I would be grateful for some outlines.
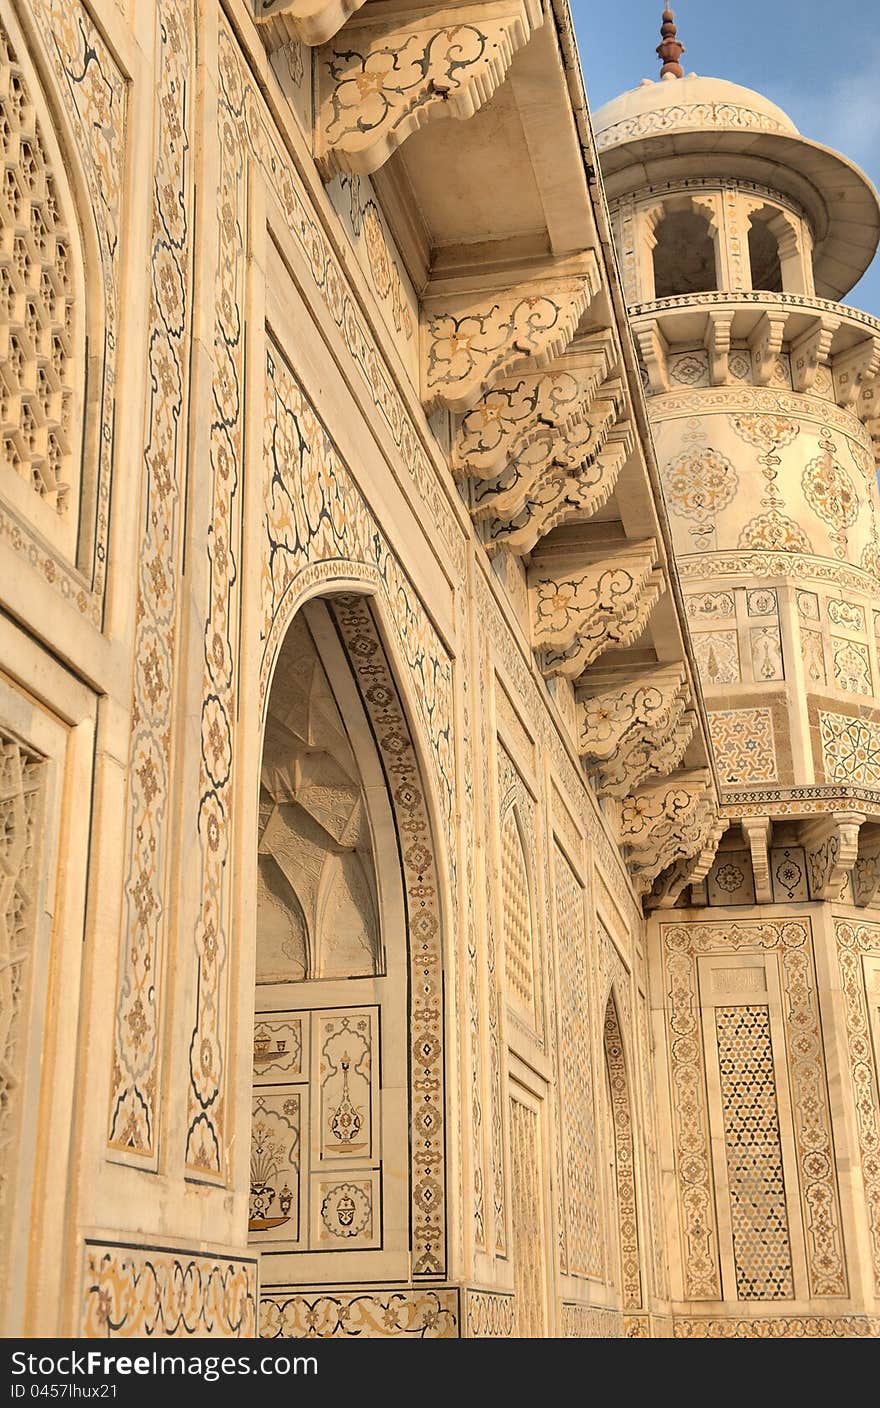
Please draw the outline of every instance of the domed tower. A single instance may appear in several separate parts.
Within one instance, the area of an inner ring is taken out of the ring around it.
[[[842,156],[802,136],[785,113],[761,95],[726,80],[684,74],[673,14],[663,14],[660,82],[647,80],[594,113],[595,132],[635,340],[640,354],[662,483],[729,827],[706,879],[656,895],[652,931],[658,1051],[669,1065],[659,1084],[671,1091],[665,1164],[670,1182],[673,1311],[697,1334],[780,1317],[798,1335],[818,1312],[841,1327],[877,1313],[880,1288],[880,1113],[877,1072],[880,1034],[880,554],[874,434],[880,432],[880,321],[840,302],[872,261],[880,230],[879,198],[867,178]]]

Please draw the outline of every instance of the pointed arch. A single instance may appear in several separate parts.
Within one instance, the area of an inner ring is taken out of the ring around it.
[[[267,693],[265,740],[269,740],[274,776],[263,770],[264,816],[270,804],[291,808],[293,824],[282,818],[290,848],[285,867],[297,886],[309,933],[296,1006],[288,984],[280,997],[259,1001],[255,1070],[273,1074],[265,1061],[278,1023],[312,1029],[287,1097],[261,1076],[255,1086],[251,1224],[257,1243],[270,1244],[275,1270],[264,1278],[276,1288],[322,1278],[320,1252],[349,1253],[347,1269],[334,1260],[332,1277],[355,1282],[388,1275],[387,1264],[373,1266],[370,1253],[397,1253],[401,1277],[442,1276],[446,1266],[445,1112],[442,884],[424,771],[379,624],[376,598],[349,592],[310,599],[289,622]],[[305,638],[309,632],[324,675],[319,692],[320,724],[312,724],[284,663],[296,659],[302,676]],[[272,741],[272,720],[286,711],[290,731],[303,744],[288,768]],[[303,812],[324,832],[324,856],[294,852],[312,844],[308,824],[295,824]],[[361,923],[361,933],[351,940],[355,922],[339,942],[340,915]],[[298,1120],[296,1139],[289,1139],[278,1121]],[[384,1147],[395,1129],[402,1146],[397,1151]],[[408,1194],[398,1175],[409,1158]],[[272,703],[279,688],[287,691],[283,710]],[[308,1128],[303,1124],[305,1106],[314,1108]],[[382,1048],[383,1089],[376,1084]],[[295,1265],[283,1252],[305,1253]]]

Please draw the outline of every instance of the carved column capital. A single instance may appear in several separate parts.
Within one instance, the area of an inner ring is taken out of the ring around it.
[[[541,653],[542,669],[546,676],[561,675],[574,680],[610,645],[627,645],[639,636],[664,588],[662,572],[655,568],[657,546],[651,540],[566,571],[551,572],[539,564],[530,573],[529,587],[533,632],[533,647]]]
[[[859,847],[859,831],[866,818],[863,814],[852,812],[836,812],[830,816],[821,818],[802,827],[801,835],[806,855],[809,891],[812,900],[838,900],[848,877],[855,864]]]
[[[423,402],[428,413],[441,407],[460,412],[469,411],[501,378],[522,372],[542,370],[565,352],[576,333],[580,320],[601,288],[601,276],[595,255],[590,251],[577,258],[575,271],[568,276],[524,281],[504,290],[484,289],[425,297],[421,325]]]
[[[578,749],[582,756],[594,765],[598,775],[600,792],[623,798],[649,776],[668,775],[677,767],[694,732],[696,721],[683,665],[654,671],[620,687],[589,696],[579,689],[576,698],[579,727]]]
[[[540,0],[498,0],[494,3],[459,6],[406,15],[393,14],[383,21],[365,17],[350,22],[341,36],[322,46],[316,56],[318,110],[316,159],[327,180],[340,171],[368,174],[378,169],[411,134],[429,122],[447,117],[466,119],[474,115],[503,84],[514,56],[543,22]]]

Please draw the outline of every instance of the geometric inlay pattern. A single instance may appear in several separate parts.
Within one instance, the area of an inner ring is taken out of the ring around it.
[[[872,787],[880,786],[880,726],[874,722],[845,715],[819,712],[820,732],[826,781],[830,783],[851,783]]]
[[[761,781],[775,781],[777,776],[774,734],[771,711],[767,708],[710,711],[709,715],[710,732],[721,783],[747,785]]]
[[[787,1299],[793,1297],[793,1280],[768,1006],[734,1006],[715,1009],[737,1291],[739,1300]]]

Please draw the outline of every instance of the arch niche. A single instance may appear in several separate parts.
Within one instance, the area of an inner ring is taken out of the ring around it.
[[[265,711],[257,848],[256,983],[249,1237],[261,1251],[261,1283],[268,1288],[441,1276],[445,1270],[445,1170],[441,892],[426,790],[413,737],[370,599],[345,593],[311,600],[291,620],[278,653]]]
[[[642,1300],[635,1158],[630,1086],[617,1002],[613,990],[607,998],[603,1027],[603,1047],[611,1142],[610,1175],[612,1206],[612,1236],[616,1238],[612,1261],[624,1311],[640,1309]]]

